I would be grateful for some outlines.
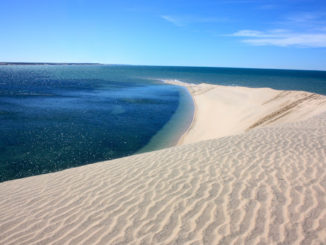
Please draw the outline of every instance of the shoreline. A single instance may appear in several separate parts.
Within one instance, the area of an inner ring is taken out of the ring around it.
[[[180,139],[186,132],[189,128],[190,124],[192,123],[192,119],[194,114],[194,101],[191,94],[187,88],[179,85],[178,89],[180,94],[179,97],[179,101],[178,106],[176,110],[167,123],[153,136],[148,143],[134,154],[139,154],[152,151],[163,149],[170,147],[177,146]]]
[[[185,87],[190,95],[192,99],[193,105],[193,114],[191,122],[186,130],[181,136],[177,142],[175,146],[178,146],[183,144],[184,139],[186,136],[191,130],[194,126],[196,121],[198,106],[197,107],[196,101],[192,93],[189,89],[188,87]]]

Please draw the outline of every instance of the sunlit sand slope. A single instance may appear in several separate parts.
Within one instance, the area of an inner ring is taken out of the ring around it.
[[[326,114],[305,121],[266,128],[254,129],[244,134],[190,144],[67,170],[61,172],[7,182],[0,184],[0,244],[180,244],[326,244]]]
[[[322,112],[326,112],[326,96],[302,91],[291,91],[277,90],[269,88],[253,88],[233,86],[224,86],[208,84],[194,84],[186,83],[176,80],[166,80],[167,83],[186,87],[192,95],[195,105],[195,113],[193,122],[187,132],[180,140],[178,144],[186,144],[211,139],[243,133],[255,128],[260,127],[298,121],[307,119]]]

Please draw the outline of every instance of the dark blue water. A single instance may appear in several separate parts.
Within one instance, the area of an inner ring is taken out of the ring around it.
[[[137,66],[128,68],[134,72],[138,69],[138,72],[146,74],[154,78],[177,79],[185,82],[196,83],[202,83],[202,82],[214,84],[235,86],[258,87],[268,87],[276,89],[291,90],[300,90],[322,94],[326,95],[326,71],[315,71],[293,70],[263,69],[231,68],[196,67],[148,67],[144,66],[142,67]]]
[[[134,77],[130,79],[124,74],[110,74],[112,69],[108,67],[36,67],[32,66],[10,67],[0,67],[0,181],[18,178],[60,170],[89,163],[116,158],[132,154],[145,145],[157,131],[161,129],[174,113],[178,105],[179,91],[176,87],[157,84],[150,81]]]
[[[236,85],[254,87],[270,87],[278,89],[303,90],[322,94],[326,94],[326,72],[316,71],[275,70],[253,69],[170,67],[127,66],[98,66],[0,66],[0,181],[4,181],[29,176],[61,170],[67,168],[130,155],[142,149],[169,121],[179,107],[180,99],[185,92],[177,87],[160,83],[159,79],[178,79],[182,81],[198,83],[203,82],[226,85]],[[167,141],[162,137],[155,140],[155,147],[159,148],[158,140]]]

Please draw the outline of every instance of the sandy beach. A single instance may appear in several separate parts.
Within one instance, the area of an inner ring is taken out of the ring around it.
[[[167,244],[326,244],[326,96],[298,91],[281,91],[265,88],[232,87],[204,84],[194,85],[172,80],[167,83],[187,87],[195,102],[195,115],[192,124],[177,146],[161,150],[74,168],[58,172],[0,183],[0,244]]]

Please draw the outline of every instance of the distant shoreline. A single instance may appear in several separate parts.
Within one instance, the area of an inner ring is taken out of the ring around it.
[[[47,62],[0,62],[0,65],[103,65],[99,63],[63,63]]]
[[[287,71],[295,71],[316,72],[326,72],[326,69],[313,69],[295,68],[287,67],[289,68],[269,67],[240,67],[234,66],[236,67],[228,66],[205,66],[183,65],[160,65],[138,64],[122,64],[116,63],[118,64],[112,63],[80,63],[58,62],[0,62],[0,66],[3,65],[95,65],[116,66],[126,66],[147,67],[165,67],[186,68],[197,68],[218,69],[228,69],[257,70],[267,70],[274,71],[272,70]]]

